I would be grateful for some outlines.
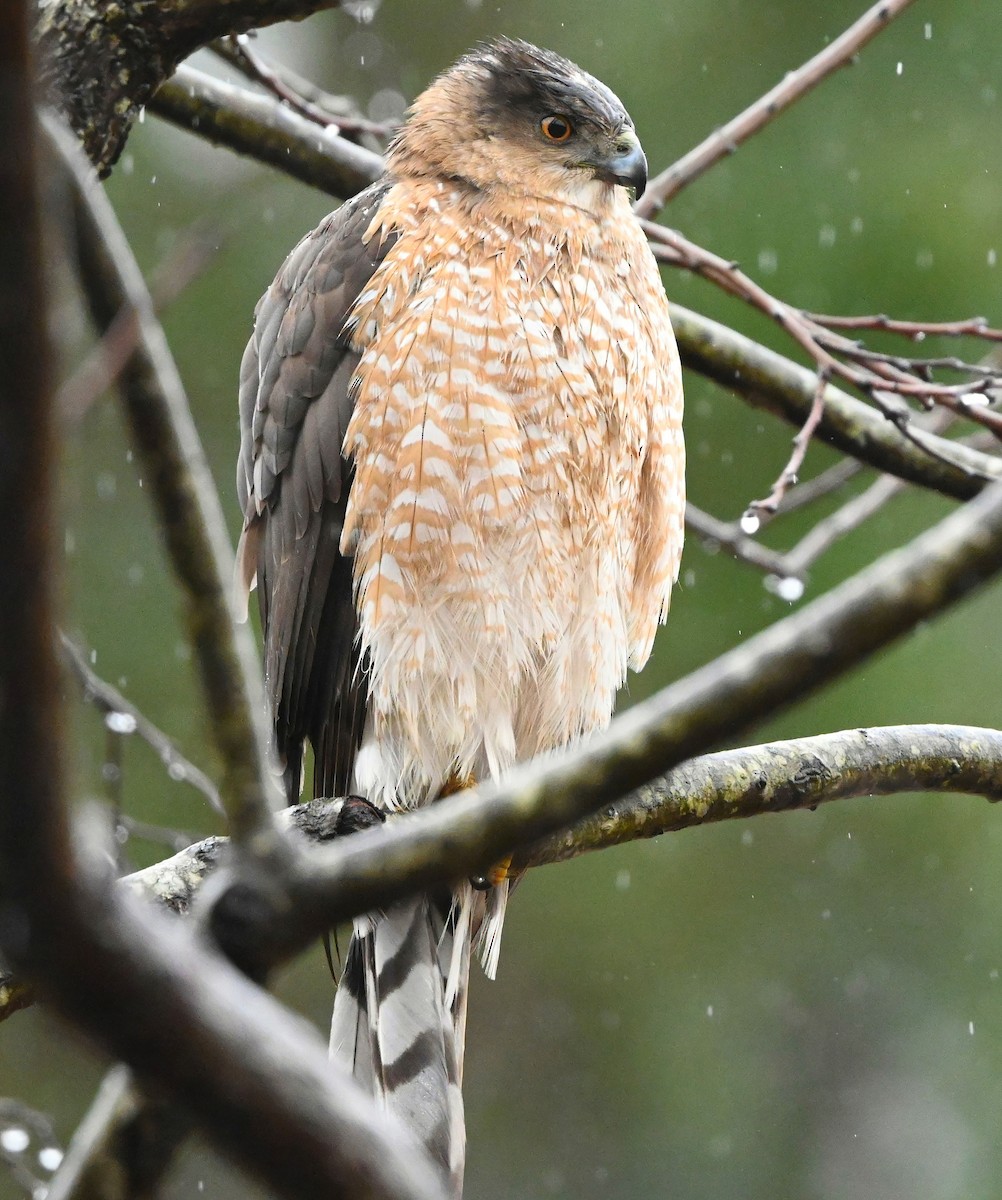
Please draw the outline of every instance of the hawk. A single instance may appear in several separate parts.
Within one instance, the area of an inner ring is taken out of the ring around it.
[[[646,186],[646,160],[626,109],[607,86],[557,54],[501,37],[471,50],[420,94],[387,152],[385,176],[329,216],[293,250],[256,310],[254,331],[241,365],[238,489],[244,517],[237,572],[244,595],[257,583],[264,631],[266,682],[290,803],[299,796],[305,741],[313,747],[315,796],[360,794],[386,811],[414,808],[478,779],[497,779],[513,764],[564,746],[607,725],[627,669],[645,664],[677,574],[683,535],[684,485],[680,365],[658,268],[631,208],[629,190]],[[462,884],[450,897],[422,897],[357,922],[335,1003],[331,1048],[363,1085],[409,1125],[461,1194],[464,1150],[461,1083],[468,969],[472,942],[494,975],[509,879],[482,892]]]

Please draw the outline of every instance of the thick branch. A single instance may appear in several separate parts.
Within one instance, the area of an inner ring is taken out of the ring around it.
[[[618,718],[610,729],[569,754],[519,769],[503,789],[489,789],[443,800],[414,819],[392,821],[385,830],[363,833],[302,861],[290,902],[295,921],[275,914],[272,943],[260,942],[262,955],[277,958],[296,950],[334,922],[385,903],[414,890],[472,874],[516,847],[564,827],[814,690],[965,595],[1002,568],[1002,486],[994,486],[906,546],[882,558],[839,587]]]
[[[965,499],[977,494],[988,480],[1002,478],[1002,460],[911,426],[911,440],[872,407],[829,384],[824,393],[824,408],[817,434],[836,448],[882,471],[950,496]],[[733,330],[681,306],[672,305],[672,319],[684,364],[741,396],[755,406],[770,410],[800,429],[809,416],[817,388],[817,373],[798,365]],[[927,454],[914,442],[917,437],[931,452]]]
[[[838,799],[927,791],[984,796],[994,802],[1002,800],[1002,731],[947,725],[857,729],[727,751],[690,760],[555,837],[539,844],[518,861],[520,865],[532,866],[559,861],[593,850],[712,822],[815,807]]]
[[[43,372],[50,355],[44,332],[43,279],[34,152],[37,130],[31,101],[25,4],[13,4],[0,45],[0,144],[18,151],[0,158],[0,362],[7,385],[0,390],[0,504],[5,512],[4,553],[0,557],[0,605],[5,624],[0,644],[0,697],[17,697],[17,704],[0,703],[0,794],[19,802],[0,804],[0,941],[5,955],[59,1009],[115,1056],[132,1063],[145,1085],[159,1089],[191,1110],[218,1144],[283,1195],[295,1198],[365,1197],[369,1200],[437,1200],[442,1194],[431,1166],[411,1142],[350,1080],[333,1071],[317,1034],[186,930],[81,865],[107,862],[106,846],[91,846],[84,830],[70,828],[62,792],[58,665],[55,661],[50,583],[56,522],[52,504],[51,399]]]
[[[186,65],[150,99],[150,111],[217,144],[252,157],[285,172],[289,176],[341,198],[352,196],[382,174],[382,157],[341,137],[334,129],[319,125],[268,96],[226,83]]]
[[[264,849],[269,828],[267,800],[276,792],[267,764],[267,736],[263,722],[264,706],[249,630],[236,625],[230,601],[233,557],[220,504],[182,384],[142,275],[103,191],[89,173],[71,139],[52,122],[48,128],[73,184],[81,277],[96,324],[104,332],[123,308],[132,309],[139,326],[136,349],[119,378],[127,419],[156,506],[172,564],[185,598],[187,622],[205,695],[210,728],[224,763],[220,792],[235,836],[242,839],[256,832]]]
[[[691,759],[515,857],[518,867],[540,866],[623,843],[713,822],[806,808],[849,797],[880,796],[919,791],[979,795],[993,801],[1002,800],[1002,731],[951,725],[917,725],[859,729],[732,750]],[[211,837],[184,849],[172,857],[123,878],[122,885],[151,898],[173,912],[187,913],[207,878],[225,861],[227,838]],[[325,841],[341,835],[343,800],[315,800],[283,810],[277,820],[314,841]],[[10,974],[0,977],[0,992],[16,983]],[[0,1002],[0,1021],[13,1013]]]
[[[334,7],[338,0],[115,0],[56,0],[42,6],[36,31],[44,84],[82,143],[89,158],[101,175],[106,175],[118,159],[136,115],[185,57],[218,37],[285,20],[301,18],[321,9]]]
[[[341,198],[352,195],[379,175],[383,165],[379,156],[339,138],[330,138],[320,127],[267,97],[214,80],[186,66],[158,94],[150,107],[160,115],[209,139],[274,166],[301,181]],[[875,409],[830,385],[825,392],[825,411],[820,424],[819,435],[841,450],[884,471],[948,495],[966,499],[978,493],[985,480],[1002,477],[1002,461],[911,427],[909,439]],[[810,411],[818,376],[723,325],[674,304],[673,321],[685,364],[758,406],[766,408],[801,429]],[[925,454],[916,441],[929,448]]]

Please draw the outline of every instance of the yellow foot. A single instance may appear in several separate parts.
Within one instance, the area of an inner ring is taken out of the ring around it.
[[[448,796],[476,786],[477,780],[472,774],[467,776],[462,776],[453,773],[448,778],[438,793],[438,799]]]
[[[509,878],[511,871],[512,857],[508,856],[490,868],[485,874],[472,877],[470,881],[472,887],[479,891],[486,891],[498,886]]]

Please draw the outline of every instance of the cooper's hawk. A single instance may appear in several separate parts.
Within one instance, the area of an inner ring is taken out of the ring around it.
[[[421,806],[469,780],[499,776],[514,763],[562,746],[606,725],[628,666],[646,662],[678,568],[683,532],[682,392],[678,357],[658,269],[630,207],[628,188],[643,190],[647,165],[628,113],[607,87],[563,58],[520,41],[497,39],[467,54],[418,98],[388,152],[386,176],[332,214],[292,252],[260,304],[241,370],[239,490],[245,521],[238,558],[244,586],[258,585],[265,635],[265,671],[290,801],[298,797],[305,739],[315,750],[315,795],[358,792],[388,810]],[[478,939],[489,975],[496,966],[508,882],[483,894],[464,886],[448,899],[422,898],[358,922],[335,1005],[331,1050],[422,1139],[461,1191],[463,1144],[460,1086],[470,939]]]

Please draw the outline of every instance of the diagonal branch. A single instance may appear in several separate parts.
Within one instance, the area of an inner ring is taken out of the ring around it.
[[[745,729],[834,678],[952,604],[1002,569],[1002,485],[995,485],[901,549],[887,555],[835,589],[616,719],[609,730],[566,754],[527,765],[512,773],[503,788],[486,788],[445,799],[416,816],[398,819],[325,850],[301,855],[287,897],[273,907],[267,930],[248,929],[239,907],[222,894],[212,924],[225,946],[234,938],[243,954],[250,945],[264,966],[291,955],[336,922],[383,905],[412,892],[475,874],[512,850],[569,825],[696,754]]]
[[[867,404],[829,384],[824,395],[824,409],[818,429],[819,436],[839,450],[882,471],[927,488],[964,500],[975,495],[991,480],[1002,478],[1002,460],[910,425],[911,439]],[[684,365],[708,377],[758,407],[765,408],[799,428],[805,423],[814,401],[817,373],[801,366],[721,324],[674,303],[672,319]]]
[[[301,181],[343,198],[354,194],[381,174],[381,157],[341,138],[329,138],[318,126],[270,98],[213,79],[189,67],[183,67],[150,104],[153,112],[212,141],[270,164]],[[996,457],[963,447],[910,426],[908,437],[871,407],[829,385],[819,434],[845,453],[908,481],[964,500],[976,494],[987,480],[1002,477],[1002,463]],[[766,407],[800,429],[807,420],[814,394],[816,375],[721,324],[674,304],[673,321],[685,365],[716,381],[756,406]]]
[[[860,50],[910,4],[913,0],[880,0],[842,34],[799,68],[786,74],[782,81],[652,180],[635,206],[639,216],[651,218],[683,189],[722,159],[735,152],[738,147],[840,68],[851,64]]]
[[[978,795],[993,801],[1002,800],[1002,731],[954,725],[912,725],[858,729],[718,752],[689,760],[516,856],[518,867],[538,867],[624,843],[713,822],[813,807],[840,799],[921,791]],[[123,878],[120,885],[153,899],[172,912],[187,913],[209,877],[226,861],[227,838],[213,837],[185,848],[174,856]],[[344,800],[312,800],[281,811],[278,821],[314,841],[325,842],[345,833]],[[17,1011],[0,1006],[0,1021]],[[419,825],[425,818],[419,812],[407,820]],[[8,974],[0,982],[14,983]]]
[[[235,838],[244,839],[255,833],[262,851],[268,843],[268,800],[277,792],[268,767],[263,700],[249,631],[235,624],[230,599],[233,559],[221,507],[179,376],[142,275],[106,197],[88,170],[71,138],[51,119],[47,124],[50,139],[72,183],[80,274],[96,324],[105,331],[122,309],[131,309],[139,326],[136,348],[121,374],[120,385],[129,426],[156,503],[171,562],[185,598],[187,621],[205,694],[210,727],[224,764],[221,792]]]
[[[982,796],[994,802],[1002,801],[1002,731],[951,725],[912,725],[858,729],[721,752],[690,760],[562,833],[532,848],[518,863],[527,867],[566,860],[584,852],[718,821],[810,808],[840,799],[928,791]]]
[[[348,198],[378,178],[383,170],[382,157],[339,136],[336,130],[326,129],[270,97],[214,78],[188,65],[182,65],[171,80],[163,85],[149,103],[151,112],[212,142],[275,167],[291,177],[340,198]]]

